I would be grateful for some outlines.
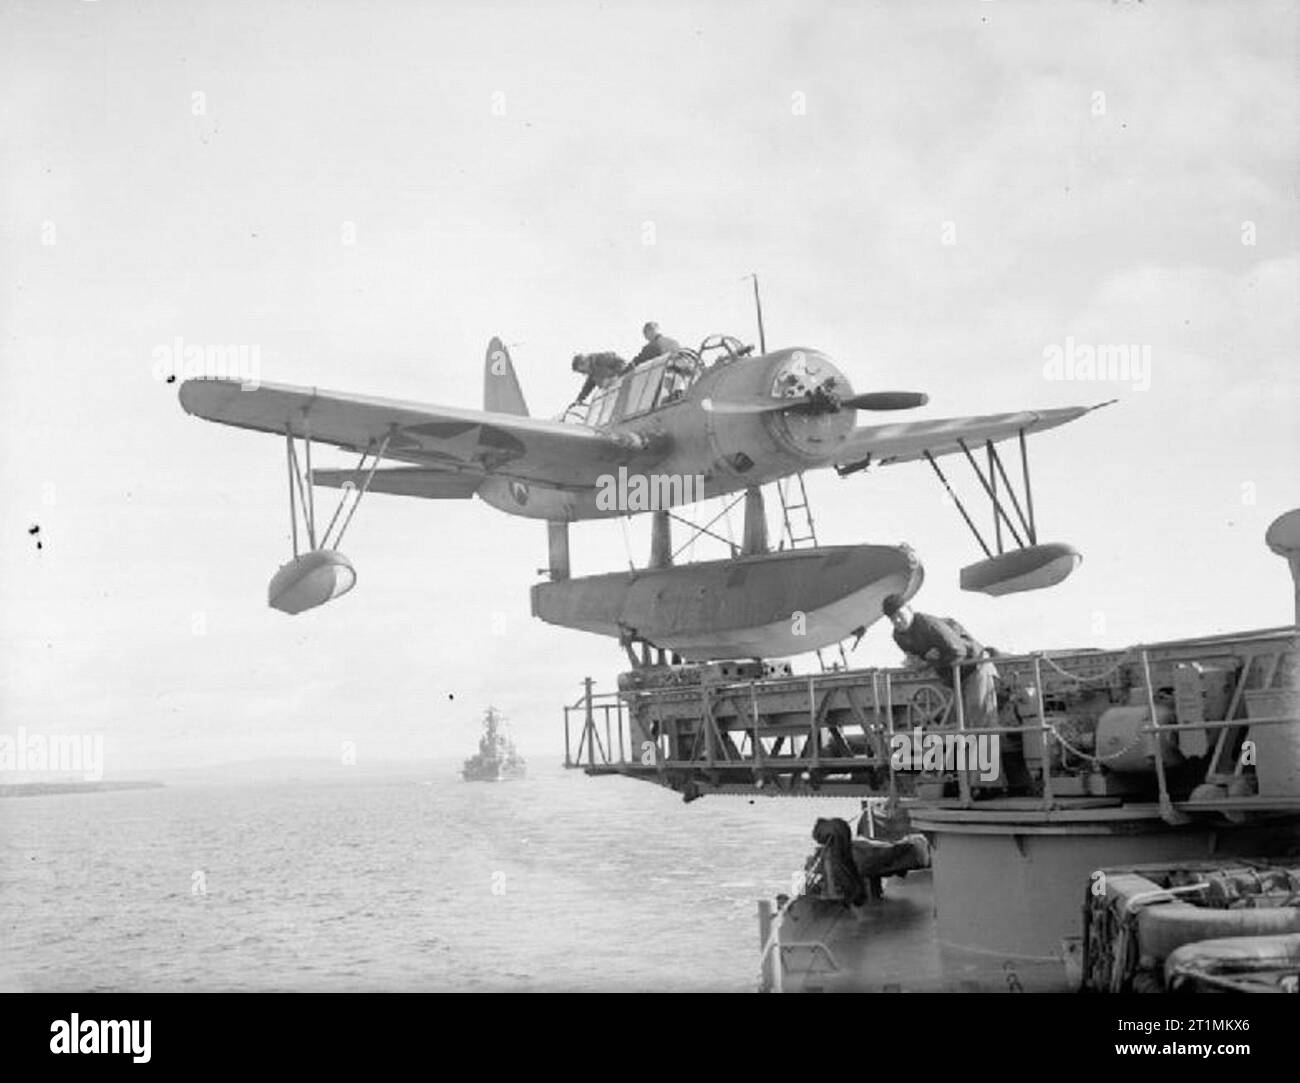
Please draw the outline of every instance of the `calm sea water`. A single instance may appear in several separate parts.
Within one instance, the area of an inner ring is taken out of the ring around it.
[[[537,766],[526,780],[500,784],[463,784],[450,764],[432,771],[294,782],[172,785],[162,789],[0,800],[0,989],[36,991],[339,990],[753,990],[758,980],[756,900],[786,890],[811,846],[809,834],[817,816],[852,814],[854,803],[831,800],[708,798],[690,804],[649,784]]]

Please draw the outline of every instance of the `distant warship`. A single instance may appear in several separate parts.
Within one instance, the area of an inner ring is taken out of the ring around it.
[[[494,708],[489,706],[484,717],[484,733],[480,740],[478,754],[464,762],[462,776],[465,781],[501,781],[523,778],[525,773],[525,761],[518,753],[504,730],[502,715]]]

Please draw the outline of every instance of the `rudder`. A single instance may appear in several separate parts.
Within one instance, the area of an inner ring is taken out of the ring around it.
[[[507,349],[498,337],[493,337],[488,345],[485,362],[484,379],[484,407],[485,411],[528,417],[529,412]]]

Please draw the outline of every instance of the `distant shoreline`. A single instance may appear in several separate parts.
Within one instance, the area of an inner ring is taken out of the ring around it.
[[[155,788],[162,788],[165,784],[159,781],[70,781],[66,782],[40,782],[0,784],[0,798],[11,797],[38,796],[73,793],[86,793]]]

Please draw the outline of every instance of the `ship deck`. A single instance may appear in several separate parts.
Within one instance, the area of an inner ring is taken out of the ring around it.
[[[953,990],[941,967],[931,874],[925,870],[908,874],[906,878],[887,881],[884,898],[854,910],[834,904],[820,904],[805,897],[792,902],[781,924],[782,990],[819,991],[928,992]]]
[[[1057,809],[1048,821],[1041,810],[1004,800],[1003,808],[986,812],[912,805],[911,825],[931,839],[932,866],[883,881],[883,897],[854,908],[816,886],[793,900],[775,917],[771,903],[760,903],[760,939],[764,946],[764,988],[785,991],[919,992],[931,991],[1064,992],[1078,987],[1081,939],[1080,906],[1098,870],[1162,863],[1253,862],[1291,853],[1300,842],[1300,820],[1284,811],[1235,823],[1218,817],[1169,825],[1154,804],[1117,808],[1095,801],[1090,808]],[[773,925],[778,927],[780,974],[775,973]]]
[[[855,908],[802,896],[791,903],[780,923],[780,992],[860,992],[877,993],[1069,991],[1077,987],[1077,978],[1072,974],[1061,953],[1045,956],[962,949],[942,941],[936,911],[935,887],[931,870],[921,870],[885,881],[883,898]],[[775,990],[773,969],[769,961],[763,968],[765,990]],[[771,927],[760,920],[765,937]]]

